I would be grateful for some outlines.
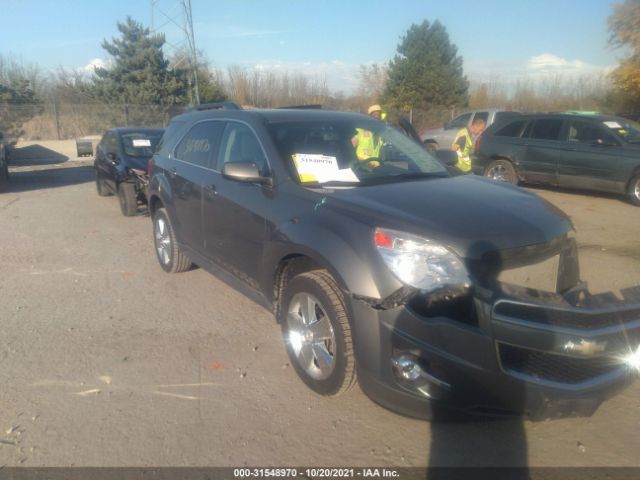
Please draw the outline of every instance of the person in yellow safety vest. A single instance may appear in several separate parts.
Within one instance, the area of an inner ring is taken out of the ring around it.
[[[366,160],[370,158],[378,158],[383,143],[381,138],[370,131],[364,129],[356,128],[356,134],[352,139],[352,143],[355,149],[358,160]],[[378,104],[369,106],[368,114],[375,119],[383,119],[383,114],[386,118],[386,114]],[[371,165],[375,167],[377,165]]]
[[[459,130],[451,147],[458,155],[458,161],[456,165],[457,168],[464,173],[468,173],[472,170],[471,159],[471,154],[474,142],[474,138],[481,134],[484,131],[486,124],[485,120],[481,118],[475,118],[470,127],[464,127],[463,129]]]

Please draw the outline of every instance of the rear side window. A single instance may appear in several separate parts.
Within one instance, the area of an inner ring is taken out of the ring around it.
[[[518,120],[510,122],[503,126],[497,129],[493,136],[506,137],[519,137],[523,129],[526,124],[526,120]]]
[[[457,117],[448,124],[448,128],[451,129],[456,128],[460,129],[467,126],[471,118],[472,113],[467,113],[461,115]]]
[[[213,157],[213,153],[225,123],[218,121],[200,122],[193,126],[180,142],[175,150],[174,156],[178,159],[191,164],[209,168],[216,163]]]
[[[532,125],[528,128],[529,132],[529,137],[533,139],[550,140],[558,140],[562,125],[563,119],[539,119],[534,121]]]

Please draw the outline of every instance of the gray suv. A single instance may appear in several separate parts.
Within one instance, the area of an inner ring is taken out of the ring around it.
[[[321,395],[339,395],[357,383],[373,400],[393,410],[424,418],[445,407],[476,413],[525,413],[534,418],[592,413],[603,400],[633,379],[640,352],[640,305],[631,302],[632,290],[627,301],[592,297],[579,281],[577,250],[569,217],[533,193],[475,175],[453,176],[421,146],[393,126],[359,114],[305,109],[243,110],[229,103],[202,107],[172,119],[150,164],[149,206],[157,259],[167,273],[186,271],[195,263],[271,309],[281,326],[284,346],[300,379]],[[377,156],[359,161],[352,143],[354,135],[365,129],[382,145]]]
[[[500,109],[484,109],[480,110],[470,111],[460,114],[441,128],[425,130],[421,135],[421,139],[427,148],[431,151],[435,151],[439,149],[449,149],[454,141],[456,135],[459,130],[465,127],[469,127],[474,120],[480,118],[484,120],[487,126],[504,119],[517,114],[517,112],[507,111]]]

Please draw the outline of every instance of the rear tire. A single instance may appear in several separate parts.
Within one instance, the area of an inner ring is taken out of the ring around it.
[[[355,359],[350,321],[342,293],[334,280],[326,270],[314,270],[296,276],[286,284],[283,296],[280,322],[286,349],[294,369],[307,386],[320,395],[335,396],[345,393],[356,383]]]
[[[105,183],[104,179],[100,173],[96,172],[96,188],[98,195],[103,197],[107,196],[111,196],[112,194],[108,189]]]
[[[640,175],[635,175],[629,183],[628,192],[628,196],[631,202],[632,203],[637,206],[640,206]]]
[[[191,268],[192,264],[191,260],[185,255],[177,243],[173,227],[165,208],[158,208],[154,214],[153,219],[154,243],[156,254],[159,262],[164,271],[168,273],[177,273],[185,271]]]
[[[507,182],[513,185],[518,185],[518,177],[515,169],[513,165],[509,160],[499,159],[491,162],[485,169],[484,176],[497,181]]]
[[[124,216],[134,216],[137,212],[137,194],[135,189],[135,185],[131,183],[121,183],[118,187],[118,195],[121,211]]]

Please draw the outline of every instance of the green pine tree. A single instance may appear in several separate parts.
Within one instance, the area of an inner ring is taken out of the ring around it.
[[[121,34],[120,38],[114,38],[111,42],[103,41],[102,46],[112,58],[112,64],[107,68],[95,68],[94,93],[98,99],[111,103],[153,105],[172,105],[185,102],[186,88],[183,76],[169,68],[169,61],[165,58],[162,48],[165,42],[164,34],[151,34],[149,30],[128,16],[124,23],[118,23],[117,27]]]
[[[397,47],[397,54],[389,64],[388,79],[383,98],[386,104],[406,111],[411,108],[425,110],[436,107],[466,106],[468,102],[468,91],[469,83],[464,75],[462,57],[457,55],[457,47],[451,43],[445,27],[437,20],[431,25],[426,20],[421,24],[411,26]]]

